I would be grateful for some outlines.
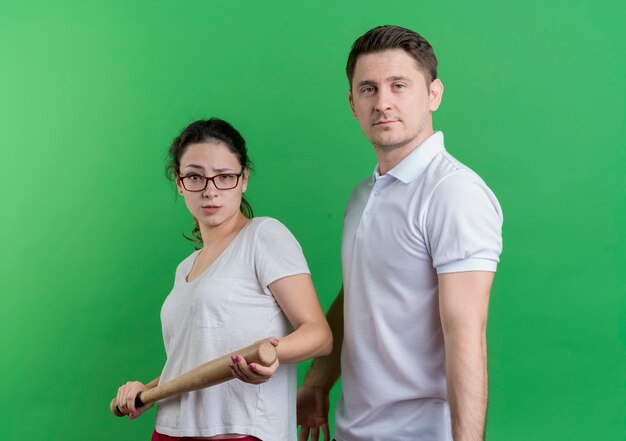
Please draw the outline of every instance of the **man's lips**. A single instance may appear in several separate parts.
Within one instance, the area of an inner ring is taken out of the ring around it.
[[[374,125],[387,125],[393,123],[398,122],[398,120],[380,120],[375,122],[374,121]]]

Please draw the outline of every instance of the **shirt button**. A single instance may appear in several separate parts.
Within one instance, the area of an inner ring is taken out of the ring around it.
[[[379,196],[380,195],[380,191],[376,191],[375,194],[375,196]]]

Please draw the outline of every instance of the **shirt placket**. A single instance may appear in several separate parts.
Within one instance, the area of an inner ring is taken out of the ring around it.
[[[356,236],[360,238],[364,235],[371,224],[373,218],[380,203],[384,188],[389,184],[391,177],[387,175],[377,177],[372,184],[370,183],[371,190],[366,204],[363,211],[359,225],[356,232]]]

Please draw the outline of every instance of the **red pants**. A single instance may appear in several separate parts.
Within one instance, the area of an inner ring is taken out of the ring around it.
[[[173,437],[163,434],[159,433],[155,430],[152,435],[151,441],[186,441],[201,440],[201,438],[189,437]],[[246,436],[241,438],[223,439],[224,438],[210,440],[213,441],[263,441],[253,436]],[[207,441],[205,439],[201,441]]]

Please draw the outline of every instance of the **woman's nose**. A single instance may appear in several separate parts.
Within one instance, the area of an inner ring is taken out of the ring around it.
[[[212,179],[207,181],[207,185],[203,191],[203,196],[215,196],[219,191],[219,190],[215,185],[214,181]]]

